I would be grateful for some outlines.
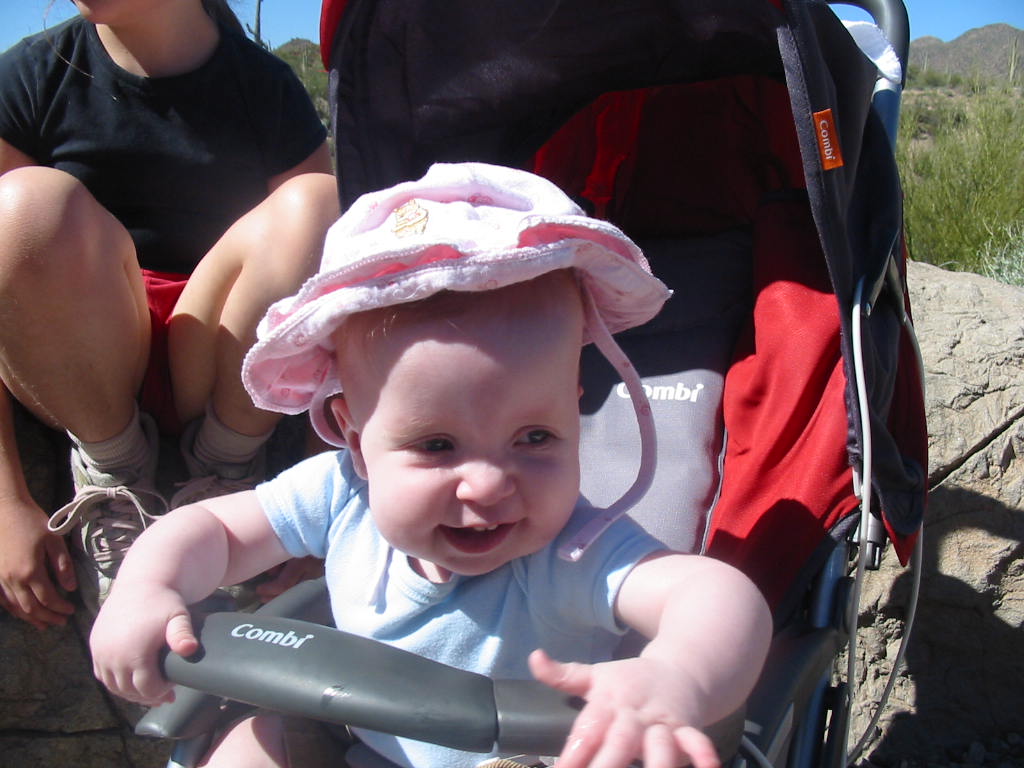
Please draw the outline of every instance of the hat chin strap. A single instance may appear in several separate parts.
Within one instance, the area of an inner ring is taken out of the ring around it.
[[[336,378],[328,377],[319,387],[312,397],[309,409],[309,417],[316,433],[323,441],[336,448],[346,448],[346,443],[333,416],[327,414],[327,404],[331,397],[341,394],[341,389]]]
[[[589,292],[583,291],[587,329],[595,345],[616,370],[624,383],[632,401],[639,428],[641,444],[640,465],[636,479],[620,498],[604,509],[595,510],[595,516],[583,526],[575,536],[559,548],[558,556],[570,561],[578,561],[591,544],[616,520],[637,504],[649,489],[653,481],[656,464],[656,431],[651,407],[638,373],[634,366],[609,332]]]

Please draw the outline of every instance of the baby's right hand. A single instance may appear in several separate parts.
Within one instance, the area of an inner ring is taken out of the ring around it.
[[[165,647],[182,656],[192,656],[199,647],[185,603],[177,592],[162,585],[118,582],[99,613],[92,629],[90,641],[95,676],[114,694],[127,700],[151,706],[173,701],[173,684],[165,679],[160,668],[160,654]]]

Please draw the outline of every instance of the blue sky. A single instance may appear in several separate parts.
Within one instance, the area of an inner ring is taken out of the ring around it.
[[[1024,0],[905,0],[910,13],[912,38],[929,35],[948,41],[973,28],[1003,21],[1024,30]],[[0,0],[0,50],[4,50],[21,38],[67,18],[76,11],[69,0]],[[298,36],[318,42],[320,0],[262,0],[262,23],[263,37],[276,47]],[[232,5],[244,23],[252,24],[256,0],[232,0]],[[864,18],[854,11],[848,15],[852,18]]]

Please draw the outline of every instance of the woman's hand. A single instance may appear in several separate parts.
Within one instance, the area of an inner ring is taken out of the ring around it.
[[[265,580],[261,580],[256,587],[255,591],[260,600],[265,603],[276,597],[302,581],[317,578],[324,574],[324,561],[318,558],[309,556],[300,558],[293,558],[265,572]]]
[[[64,626],[74,611],[74,605],[62,595],[58,588],[68,591],[76,590],[77,584],[70,554],[63,538],[48,531],[46,514],[33,502],[17,498],[0,500],[0,528],[4,532],[0,542],[0,605],[12,614],[41,630],[51,626]]]

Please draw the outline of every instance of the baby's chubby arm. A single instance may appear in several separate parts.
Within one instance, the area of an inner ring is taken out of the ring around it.
[[[771,616],[763,597],[746,576],[722,562],[700,556],[658,553],[639,563],[623,583],[616,604],[618,617],[651,640],[638,658],[595,664],[560,664],[537,650],[530,658],[532,672],[541,681],[567,693],[584,697],[588,702],[576,720],[559,763],[560,768],[607,768],[628,766],[636,757],[642,757],[646,768],[668,768],[686,760],[699,768],[713,768],[720,764],[711,741],[699,730],[733,713],[745,701],[760,673],[771,637]]]
[[[161,674],[158,664],[159,652],[167,645],[174,652],[187,657],[199,649],[186,606],[209,595],[220,585],[237,583],[258,574],[289,557],[266,518],[254,492],[248,491],[203,501],[173,510],[147,529],[132,546],[122,564],[112,590],[95,621],[90,639],[95,676],[121,698],[152,705],[173,699],[172,686]]]

